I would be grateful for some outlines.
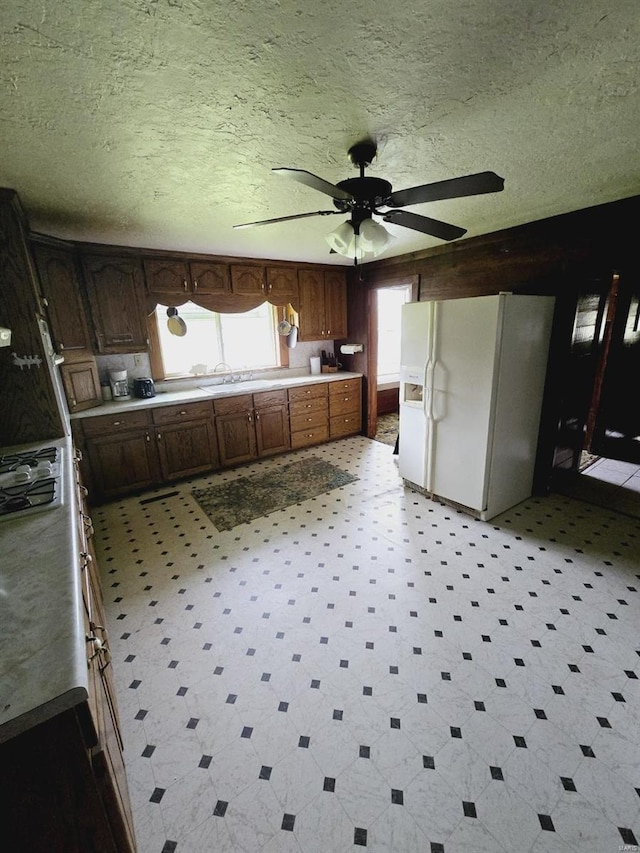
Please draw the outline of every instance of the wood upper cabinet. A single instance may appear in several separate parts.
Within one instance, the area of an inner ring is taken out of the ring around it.
[[[232,290],[234,294],[241,295],[252,296],[262,294],[267,298],[266,287],[265,271],[263,266],[251,265],[231,265],[231,274]]]
[[[92,319],[96,336],[99,353],[114,353],[146,350],[148,345],[146,325],[144,321],[143,274],[142,267],[138,259],[133,257],[101,255],[83,255],[82,263]]]
[[[32,246],[43,294],[47,302],[47,308],[54,344],[57,351],[91,351],[91,341],[82,300],[75,256],[71,248],[58,247],[44,243],[33,242]]]
[[[81,411],[99,405],[102,401],[100,383],[95,359],[91,358],[86,360],[65,362],[60,367],[62,381],[70,412]]]
[[[299,287],[299,316],[300,322],[299,339],[303,341],[342,338],[347,336],[346,309],[346,278],[342,271],[327,271],[307,269],[298,271]]]
[[[333,339],[347,338],[347,311],[346,276],[344,272],[340,270],[324,272],[325,292],[325,319],[327,326],[327,336]]]
[[[298,273],[296,268],[292,267],[266,267],[266,290],[267,298],[271,303],[279,306],[283,306],[289,303],[296,303],[298,296]]]
[[[167,258],[144,258],[143,262],[147,292],[160,296],[164,295],[173,298],[199,293],[208,294],[228,293],[230,289],[229,268],[227,264],[205,261],[190,261],[186,259],[166,257]]]

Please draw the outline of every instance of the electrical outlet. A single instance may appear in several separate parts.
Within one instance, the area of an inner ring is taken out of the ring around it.
[[[143,367],[145,362],[144,361],[144,357],[142,354],[138,353],[134,355],[134,365],[136,368]]]

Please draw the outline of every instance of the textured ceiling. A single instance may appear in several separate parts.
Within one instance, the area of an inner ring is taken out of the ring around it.
[[[245,230],[232,230],[235,223],[332,208],[328,197],[271,172],[272,166],[305,169],[333,182],[357,175],[345,154],[351,145],[369,135],[378,142],[378,156],[368,173],[388,179],[395,190],[488,169],[506,178],[505,192],[415,206],[410,210],[466,227],[468,237],[640,193],[640,14],[637,0],[582,0],[574,3],[522,0],[398,0],[140,0],[3,0],[0,9],[0,185],[17,189],[34,230],[83,240],[257,257],[343,263],[347,260],[329,253],[323,236],[343,221],[340,217],[321,217]],[[442,244],[434,238],[389,224],[395,239],[385,257]]]

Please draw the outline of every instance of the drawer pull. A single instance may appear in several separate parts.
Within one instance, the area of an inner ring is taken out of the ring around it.
[[[123,422],[121,421],[116,421],[112,423],[113,426],[117,426],[122,425]]]
[[[187,411],[185,410],[183,410],[179,412],[179,415],[182,416],[187,414]]]
[[[184,280],[183,278],[183,290],[186,292],[188,288],[188,285],[186,277]]]

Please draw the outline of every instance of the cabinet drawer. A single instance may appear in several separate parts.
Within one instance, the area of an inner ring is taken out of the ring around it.
[[[327,398],[327,383],[319,383],[291,388],[288,390],[289,402],[296,402],[313,398]]]
[[[254,408],[258,409],[275,406],[286,405],[287,403],[287,392],[284,388],[280,390],[277,390],[254,393],[253,398]]]
[[[353,379],[333,381],[329,383],[329,393],[330,397],[340,396],[346,393],[349,394],[360,394],[360,378],[353,378]]]
[[[86,437],[102,436],[106,436],[147,427],[150,422],[148,411],[138,411],[134,412],[124,412],[120,415],[114,412],[113,414],[83,419],[82,424],[83,432]]]
[[[327,422],[327,412],[323,409],[312,411],[307,411],[302,414],[293,415],[290,417],[291,433],[302,431],[321,426],[326,426]]]
[[[247,412],[253,410],[253,402],[252,395],[241,395],[218,399],[213,399],[215,415],[223,415],[241,412]]]
[[[290,413],[292,417],[318,411],[322,412],[326,415],[328,412],[327,402],[326,398],[322,397],[320,398],[313,398],[290,403]]]
[[[330,423],[330,433],[332,438],[339,437],[360,432],[361,428],[361,418],[359,414],[353,415],[343,415],[331,418]]]
[[[332,416],[350,413],[357,414],[360,409],[360,394],[355,394],[346,393],[339,395],[331,395],[329,404],[330,414]]]
[[[202,401],[204,402],[191,403],[183,405],[175,405],[153,409],[152,412],[153,423],[157,425],[172,423],[178,423],[182,421],[194,420],[200,418],[213,418],[213,409],[210,401]]]
[[[291,434],[291,443],[292,449],[296,449],[307,446],[322,443],[328,441],[329,435],[329,430],[327,424],[306,430],[302,430]]]

